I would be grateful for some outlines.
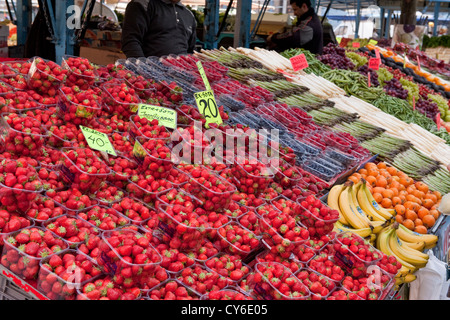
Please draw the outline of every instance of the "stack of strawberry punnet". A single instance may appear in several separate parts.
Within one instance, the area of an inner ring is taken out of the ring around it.
[[[0,184],[0,244],[1,266],[33,286],[49,299],[60,300],[176,300],[249,300],[279,299],[284,300],[331,299],[380,299],[388,294],[397,262],[382,256],[362,239],[345,238],[331,231],[340,214],[319,200],[337,179],[338,175],[325,179],[326,168],[314,161],[326,141],[312,143],[313,131],[329,138],[330,150],[338,154],[337,137],[328,133],[300,110],[275,101],[276,96],[258,86],[250,87],[227,76],[228,69],[217,62],[204,61],[203,65],[213,88],[217,88],[217,111],[224,123],[208,125],[224,139],[221,149],[217,139],[205,137],[207,118],[200,113],[190,92],[205,90],[203,82],[196,68],[197,57],[190,55],[96,67],[86,58],[65,56],[62,65],[36,57],[21,64],[0,64]],[[177,110],[177,128],[166,128],[157,120],[138,115],[140,103],[162,106]],[[248,156],[257,141],[265,141],[266,156],[280,157],[279,167],[248,157],[241,162],[240,155]],[[383,267],[382,287],[375,289],[366,287],[362,281],[369,277],[367,266],[377,264]],[[176,149],[192,152],[191,157],[204,151],[211,152],[199,163],[177,163],[172,156]],[[255,136],[255,131],[265,126],[283,129],[279,142],[270,136]],[[115,155],[95,147],[106,143],[100,133],[104,133],[114,149]],[[237,142],[241,136],[246,143],[245,147],[225,150],[226,142]],[[98,138],[83,136],[83,126],[99,131]],[[170,139],[174,133],[178,134],[179,140]],[[218,163],[217,159],[228,159],[226,163]],[[345,148],[361,147],[357,144]]]

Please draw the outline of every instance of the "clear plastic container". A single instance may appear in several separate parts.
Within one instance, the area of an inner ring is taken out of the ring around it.
[[[43,190],[43,185],[37,174],[36,169],[24,161],[9,159],[0,159],[0,175],[3,179],[3,182],[0,182],[0,203],[9,213],[17,212],[23,214],[29,209],[38,196]],[[22,172],[22,177],[26,175],[26,180],[22,181],[21,188],[17,187],[17,179],[16,172],[22,168],[26,168],[27,172]],[[16,180],[13,187],[9,187],[3,183],[8,183],[9,179]],[[16,170],[13,173],[12,170]]]
[[[274,181],[280,184],[284,188],[288,189],[293,187],[300,183],[303,178],[303,176],[299,167],[295,165],[292,165],[286,161],[280,160],[278,167],[275,172]]]
[[[164,204],[160,204],[157,209],[158,211],[159,222],[157,227],[158,231],[161,235],[164,242],[169,243],[174,247],[181,251],[187,251],[191,250],[195,251],[200,248],[202,242],[207,236],[208,230],[212,229],[209,223],[205,219],[200,217],[195,212],[176,212],[172,206]]]
[[[223,289],[234,284],[232,280],[228,278],[223,276],[201,264],[196,263],[193,265],[185,268],[179,272],[174,276],[176,280],[180,281],[191,289],[198,294],[202,295],[213,290],[218,290]],[[192,283],[191,279],[195,280]]]
[[[116,151],[116,156],[111,155],[103,156],[102,157],[103,162],[110,168],[110,173],[107,177],[107,181],[121,188],[126,188],[129,182],[129,179],[134,175],[138,174],[138,169],[139,165],[136,161],[130,158],[128,154]],[[101,154],[102,153],[96,152],[100,158]]]
[[[66,209],[60,205],[52,199],[44,194],[39,194],[36,198],[32,203],[30,207],[25,214],[25,215],[29,220],[33,221],[35,225],[40,226],[46,221],[52,218],[63,215],[67,213]]]
[[[392,292],[395,286],[395,278],[388,274],[383,270],[379,271],[375,271],[372,274],[368,273],[364,275],[368,278],[364,278],[365,282],[361,285],[368,288],[370,292],[366,297],[358,295],[358,288],[348,288],[344,283],[341,283],[341,288],[348,294],[356,294],[360,300],[383,300],[387,299]]]
[[[175,279],[168,279],[157,286],[153,288],[147,292],[148,298],[151,300],[200,300],[200,295],[182,282]],[[176,291],[179,288],[184,288],[178,291],[181,291],[181,295],[175,295],[172,290],[168,288],[175,288]]]
[[[201,205],[202,203],[201,201],[184,190],[180,188],[174,188],[169,189],[162,192],[157,195],[157,199],[155,203],[155,207],[157,207],[161,204],[172,205],[180,204],[186,207],[190,207],[191,206],[195,208]]]
[[[329,297],[333,290],[340,286],[340,282],[337,282],[323,275],[318,272],[307,267],[304,267],[296,273],[296,277],[305,285],[308,287],[311,294],[311,300],[325,300]]]
[[[94,85],[98,81],[99,77],[97,70],[93,64],[89,60],[85,58],[78,57],[67,55],[63,55],[61,66],[68,71],[67,73],[67,77],[64,84],[70,86],[77,85],[80,89],[85,90]],[[85,74],[76,72],[70,65],[75,61],[73,60],[78,60],[77,64],[81,62],[89,67],[85,70],[90,72],[93,74]]]
[[[169,175],[170,171],[173,167],[172,156],[172,150],[171,146],[166,144],[165,140],[153,139],[149,139],[137,137],[136,141],[138,141],[142,147],[134,148],[132,152],[133,158],[138,164],[138,169],[147,175],[152,175],[156,179],[165,178]]]
[[[109,108],[112,115],[117,115],[119,119],[128,119],[133,114],[137,112],[139,105],[142,101],[137,94],[133,94],[133,98],[134,102],[128,103],[122,102],[116,99],[112,95],[109,90],[113,87],[117,86],[117,84],[106,83],[102,85],[103,95],[103,101]]]
[[[306,286],[301,283],[299,279],[295,277],[291,271],[283,265],[276,262],[262,262],[256,264],[254,268],[256,273],[260,276],[252,278],[254,282],[253,287],[254,287],[253,292],[258,298],[258,300],[310,300],[310,292]],[[266,270],[274,269],[277,268],[282,268],[281,275],[278,277],[282,284],[287,278],[292,286],[288,286],[289,295],[284,294],[278,290],[267,276]]]
[[[41,167],[46,168],[50,170],[56,170],[59,163],[63,156],[61,150],[59,149],[54,148],[47,145],[42,146],[42,154],[41,156],[37,158]]]
[[[342,233],[337,233],[334,239],[331,253],[335,262],[348,273],[352,274],[353,278],[357,278],[365,275],[370,266],[376,266],[377,262],[382,259],[382,254],[366,240],[356,234],[349,232],[340,232]],[[350,245],[354,241],[359,244],[362,244],[366,251],[372,252],[373,256],[373,260],[366,260],[359,257],[358,255],[351,251]],[[356,270],[354,274],[352,272]]]
[[[325,131],[323,135],[324,139],[324,142],[329,146],[331,146],[345,152],[349,150],[351,146],[350,142],[347,140],[343,138],[338,134],[330,131]]]
[[[171,132],[165,127],[157,125],[159,126],[159,131],[157,134],[153,133],[153,129],[150,134],[146,131],[144,132],[141,130],[142,126],[136,122],[138,115],[136,114],[130,116],[130,121],[129,130],[128,132],[131,139],[135,141],[136,137],[141,137],[147,139],[155,139],[162,140],[168,142],[170,141],[170,136]],[[152,122],[148,120],[145,122],[148,122],[147,126],[153,127],[154,126],[149,123]]]
[[[181,188],[187,191],[187,192],[203,202],[203,208],[206,210],[211,210],[219,212],[228,209],[231,202],[232,194],[236,191],[236,187],[228,181],[210,170],[202,166],[202,170],[206,170],[208,173],[207,177],[204,176],[197,178],[190,175],[190,179],[188,183],[184,184]]]
[[[51,90],[58,90],[59,88],[64,82],[66,80],[68,71],[64,69],[53,61],[44,59],[39,57],[34,57],[27,76],[27,83],[29,87],[37,91],[42,94],[51,92]]]
[[[71,101],[65,93],[61,90],[58,91],[57,111],[59,116],[67,122],[71,122],[78,125],[88,125],[89,121],[100,115],[102,108],[102,101],[97,101],[97,103],[92,105],[87,106],[82,104],[77,104]]]
[[[327,182],[329,182],[333,180],[336,176],[338,176],[339,172],[336,172],[329,168],[321,164],[316,162],[312,159],[308,160],[307,160],[301,164],[300,165],[303,169],[311,173],[317,177]]]
[[[136,198],[141,200],[145,203],[153,206],[157,200],[158,195],[165,192],[173,187],[169,181],[165,179],[155,179],[151,182],[148,183],[146,187],[140,185],[139,183],[145,181],[143,176],[141,180],[136,181],[136,182],[129,178],[126,190],[129,194]],[[157,190],[150,190],[153,186],[153,181],[158,184]]]
[[[142,252],[146,257],[145,263],[133,263],[123,257],[120,253],[119,248],[124,246],[119,245],[122,240],[128,239],[127,242],[137,243],[137,239],[144,236],[136,230],[126,227],[124,227],[110,231],[104,231],[101,236],[102,240],[99,244],[100,256],[97,260],[98,263],[105,273],[112,275],[123,275],[126,270],[126,275],[132,278],[135,282],[137,286],[146,284],[148,280],[146,276],[153,274],[156,267],[161,263],[162,258],[154,247],[150,244],[147,245]],[[130,255],[134,259],[138,256]]]
[[[226,288],[217,291],[213,291],[205,294],[200,297],[200,300],[250,300],[254,300],[251,296],[240,291],[235,290],[231,288]]]
[[[151,218],[156,216],[157,212],[154,207],[136,198],[127,196],[117,202],[111,204],[111,207],[126,217],[131,220],[131,224],[138,225],[142,223]]]
[[[3,245],[5,239],[8,239],[9,235],[10,235],[21,230],[25,228],[28,228],[37,225],[37,224],[33,219],[22,217],[18,215],[14,214],[8,214],[9,218],[7,218],[2,213],[2,218],[5,219],[5,226],[1,228],[0,229],[0,249]],[[12,219],[16,219],[17,218],[20,225],[17,230],[11,231],[9,227],[11,225],[10,222]]]
[[[220,228],[217,233],[220,240],[214,243],[219,247],[220,247],[222,252],[232,255],[236,255],[240,256],[244,260],[248,260],[247,258],[253,254],[260,249],[262,245],[261,241],[262,237],[256,235],[252,232],[241,225],[238,222],[232,221],[231,222]],[[243,243],[237,244],[241,238],[244,238]]]
[[[47,133],[41,124],[37,125],[36,120],[29,116],[18,113],[3,113],[0,118],[0,146],[1,152],[7,152],[16,156],[28,156],[36,158],[42,155],[42,149],[48,137]],[[25,122],[29,123],[29,126],[21,128]],[[31,125],[36,125],[30,129]]]
[[[250,158],[248,156],[244,157],[247,159],[240,159],[239,156],[235,158],[234,164],[231,167],[231,172],[236,180],[236,186],[241,192],[245,192],[257,195],[261,194],[268,186],[273,180],[274,174],[271,169],[271,163],[265,164],[260,161],[256,159]],[[253,182],[249,187],[248,181]],[[254,169],[258,169],[256,173],[254,173]],[[250,166],[247,165],[248,162]]]
[[[83,243],[85,240],[85,236],[88,237],[92,234],[95,235],[99,235],[99,230],[93,225],[82,219],[77,216],[67,215],[69,214],[65,214],[52,218],[42,223],[43,227],[49,230],[56,236],[63,238],[68,244],[71,249],[77,248],[79,244]]]
[[[42,234],[50,233],[49,235],[39,251],[43,253],[41,255],[42,257],[44,251],[47,251],[47,257],[50,257],[58,252],[68,249],[68,245],[66,241],[60,237],[51,235],[51,231],[39,226],[31,226],[10,234],[4,240],[1,262],[2,266],[10,270],[19,278],[27,281],[36,279],[39,273],[39,263],[43,258],[38,256],[38,252],[32,255],[27,253],[20,248],[19,241],[15,240],[18,235],[22,233],[26,233],[36,231]]]
[[[111,169],[99,158],[93,152],[93,158],[97,160],[100,164],[104,172],[105,173],[90,173],[85,171],[78,166],[69,158],[67,154],[72,150],[76,151],[84,148],[65,148],[61,149],[63,156],[62,163],[57,167],[61,172],[63,176],[65,181],[71,185],[72,187],[77,188],[81,191],[90,194],[97,192],[101,185],[107,178],[111,173]]]
[[[358,158],[356,158],[352,155],[344,152],[337,149],[331,148],[330,148],[326,150],[325,155],[325,156],[341,163],[345,166],[347,167],[351,167],[357,164],[358,160]]]
[[[295,275],[299,270],[305,266],[305,263],[302,262],[291,257],[287,258],[283,258],[279,256],[279,255],[269,251],[270,250],[266,249],[265,250],[259,253],[255,258],[254,263],[269,262],[275,262],[283,264],[286,267]]]
[[[109,207],[112,204],[121,201],[124,197],[129,196],[127,192],[116,185],[108,181],[105,182],[95,194],[90,196],[92,198],[98,202],[101,205]]]
[[[96,279],[92,281],[87,281],[81,288],[77,288],[77,294],[75,300],[82,300],[80,301],[90,300],[94,301],[101,300],[113,300],[108,297],[108,288],[114,289],[114,293],[115,300],[142,300],[142,295],[140,291],[134,290],[134,288],[125,288],[117,283],[111,275],[104,275],[106,274],[100,276]],[[91,291],[92,285],[95,289]]]
[[[125,216],[121,214],[114,209],[110,207],[101,205],[96,205],[91,208],[83,210],[77,213],[77,217],[85,221],[93,227],[101,232],[112,230],[123,227],[127,225],[131,224],[131,220]]]
[[[319,237],[330,234],[334,227],[335,222],[340,219],[338,214],[336,218],[325,219],[320,217],[317,210],[321,210],[322,208],[326,208],[329,210],[333,210],[324,203],[318,199],[315,199],[320,201],[320,207],[315,207],[313,212],[305,208],[302,204],[302,200],[298,199],[297,202],[299,210],[299,214],[297,215],[297,219],[310,230],[310,234],[315,237]]]
[[[40,261],[40,269],[37,280],[37,289],[51,300],[74,300],[77,294],[77,289],[81,289],[87,282],[97,280],[102,274],[100,268],[90,257],[75,249],[69,249],[56,254],[58,256],[64,261],[74,261],[67,268],[63,266],[62,270],[58,267],[53,267],[49,262],[51,258],[45,258]]]

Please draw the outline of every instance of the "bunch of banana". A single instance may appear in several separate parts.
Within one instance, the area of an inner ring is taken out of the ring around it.
[[[373,244],[377,235],[385,226],[389,225],[396,213],[390,210],[380,207],[373,197],[370,191],[367,187],[365,179],[361,179],[361,181],[355,184],[351,180],[341,185],[336,185],[332,187],[328,195],[327,203],[329,207],[339,212],[339,219],[335,225],[335,231],[339,232],[346,231],[353,232],[364,238],[370,237],[368,240]]]
[[[402,265],[395,279],[397,286],[403,283],[408,283],[413,281],[417,278],[414,272],[421,268],[425,267],[428,262],[429,255],[422,250],[430,249],[436,245],[438,238],[436,235],[415,233],[400,224],[396,222],[382,229],[379,233],[376,240],[376,248],[389,256],[393,255]]]

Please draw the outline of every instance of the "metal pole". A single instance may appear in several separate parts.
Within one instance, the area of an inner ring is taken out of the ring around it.
[[[434,21],[433,32],[433,36],[437,36],[437,27],[439,20],[439,16],[440,6],[441,2],[435,2],[434,5]]]
[[[66,1],[60,1],[55,1],[55,10],[56,22],[54,30],[56,38],[55,45],[55,63],[61,64],[63,56],[66,54],[67,26],[66,12],[67,10]]]
[[[19,10],[17,12],[16,10],[17,16],[16,15],[17,23],[17,44],[20,45],[24,45],[26,41],[28,33],[28,28],[31,23],[30,22],[30,17],[29,13],[31,12],[31,0],[17,0],[17,6]]]
[[[390,38],[390,25],[391,21],[392,11],[391,9],[388,9],[387,17],[386,21],[385,30],[385,38],[388,39]]]
[[[251,6],[252,0],[238,0],[237,3],[236,22],[235,27],[234,40],[233,47],[243,47],[248,48],[249,46],[250,29],[251,19]]]
[[[383,37],[385,21],[385,10],[382,6],[380,9],[380,27],[379,38],[381,38]]]
[[[361,0],[357,0],[357,9],[355,23],[355,38],[356,40],[359,36],[360,17],[361,11]]]
[[[213,49],[217,48],[218,40],[216,36],[218,34],[219,26],[219,16],[220,0],[206,0],[205,14],[204,25],[206,29],[205,40],[205,49]]]

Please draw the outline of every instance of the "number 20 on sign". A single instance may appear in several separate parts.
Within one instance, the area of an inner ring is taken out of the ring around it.
[[[208,129],[210,123],[222,124],[223,123],[216,101],[215,102],[214,93],[210,90],[194,93],[194,97],[200,113],[206,118],[206,123],[205,125]]]

